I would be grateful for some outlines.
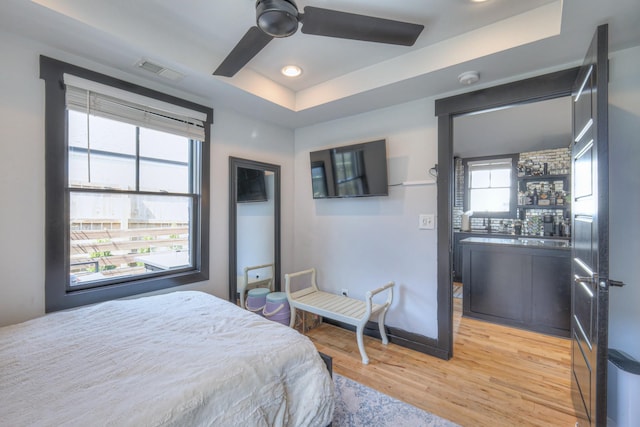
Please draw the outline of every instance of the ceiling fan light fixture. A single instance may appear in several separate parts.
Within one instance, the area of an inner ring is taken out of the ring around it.
[[[299,22],[298,15],[298,8],[292,0],[257,0],[256,5],[256,22],[258,27],[267,34],[278,38],[287,37],[293,34],[297,31]]]
[[[217,76],[232,77],[275,38],[280,38],[292,35],[301,27],[301,31],[306,34],[311,35],[405,46],[412,46],[424,28],[424,25],[398,21],[370,16],[310,6],[305,6],[304,13],[300,13],[294,0],[256,0],[256,24],[249,29],[213,73]]]
[[[281,72],[284,76],[289,77],[297,77],[301,75],[303,70],[299,67],[295,65],[287,65],[281,69]]]
[[[458,77],[459,83],[466,86],[473,84],[477,82],[478,82],[480,77],[478,72],[476,71],[469,71],[461,73]]]

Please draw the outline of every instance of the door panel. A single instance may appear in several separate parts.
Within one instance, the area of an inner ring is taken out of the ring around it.
[[[591,178],[594,166],[593,145],[592,141],[593,141],[592,133],[590,132],[584,137],[590,142],[586,144],[576,144],[576,148],[581,150],[575,155],[574,162],[574,176],[577,180],[574,186],[574,196],[578,202],[585,198],[589,198],[593,196],[593,182]],[[583,145],[583,147],[579,147],[579,145]]]
[[[585,396],[588,396],[592,386],[591,383],[592,373],[591,368],[589,365],[588,358],[583,348],[582,341],[576,336],[574,336],[572,348],[572,360],[575,360],[574,371],[577,380],[577,390],[575,393],[574,399],[578,399],[581,404],[591,413],[591,399],[585,398]],[[584,386],[584,390],[580,388]]]
[[[574,321],[577,322],[575,332],[578,338],[585,340],[585,344],[591,349],[591,341],[593,337],[594,297],[592,286],[588,284],[583,280],[576,280],[574,283],[575,288],[573,294],[574,307],[573,312]]]
[[[572,394],[580,426],[606,426],[606,389],[608,306],[608,93],[608,66],[607,62],[608,28],[604,25],[598,28],[574,85],[573,98],[573,140],[572,149],[573,164],[572,173],[572,285],[571,324],[572,348]]]
[[[573,233],[577,242],[573,249],[574,255],[573,254],[574,260],[584,260],[585,265],[593,265],[594,261],[594,254],[595,250],[593,240],[595,230],[593,221],[591,216],[582,216],[580,217],[574,217],[574,229]],[[580,270],[575,272],[577,274],[581,277],[586,276],[590,276],[590,272],[585,269],[582,265],[578,264],[576,267]]]

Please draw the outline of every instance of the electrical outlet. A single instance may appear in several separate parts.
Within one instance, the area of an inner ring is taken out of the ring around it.
[[[341,291],[341,295],[344,295],[342,296],[348,297],[348,289],[342,289]]]
[[[419,229],[435,229],[435,215],[433,214],[420,214],[419,217]]]

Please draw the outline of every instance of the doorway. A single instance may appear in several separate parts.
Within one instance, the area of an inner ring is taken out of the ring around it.
[[[452,221],[453,243],[453,297],[460,300],[464,297],[462,276],[463,266],[462,256],[464,243],[469,239],[482,239],[489,242],[524,241],[529,238],[531,243],[547,243],[565,247],[560,260],[549,260],[557,266],[556,276],[567,276],[563,283],[569,283],[570,265],[568,256],[570,237],[570,203],[566,200],[570,191],[572,102],[570,97],[559,97],[552,99],[474,113],[455,117],[453,126],[454,186]],[[569,333],[569,319],[570,290],[567,286],[564,293],[546,296],[554,300],[544,305],[554,306],[544,314],[545,326],[556,325],[559,331],[547,329],[547,333],[564,336]],[[517,280],[507,282],[508,290],[520,285]],[[495,267],[504,270],[510,267],[499,262]],[[547,255],[551,257],[559,251],[554,250]],[[547,285],[533,285],[539,290]],[[506,292],[499,293],[507,299]],[[498,302],[485,301],[492,305]]]
[[[439,167],[438,194],[438,216],[439,220],[438,235],[438,347],[448,358],[453,357],[453,291],[452,282],[453,246],[453,212],[455,190],[454,185],[454,118],[489,110],[570,96],[572,86],[577,74],[577,69],[569,69],[541,76],[435,101],[436,113],[438,117],[438,163]]]

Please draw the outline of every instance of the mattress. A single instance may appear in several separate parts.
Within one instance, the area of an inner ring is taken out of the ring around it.
[[[241,309],[231,303],[201,292],[187,291],[136,299],[113,301],[49,315],[20,324],[0,328],[0,426],[325,426],[330,423],[333,411],[333,384],[326,368],[310,340],[292,329]]]

